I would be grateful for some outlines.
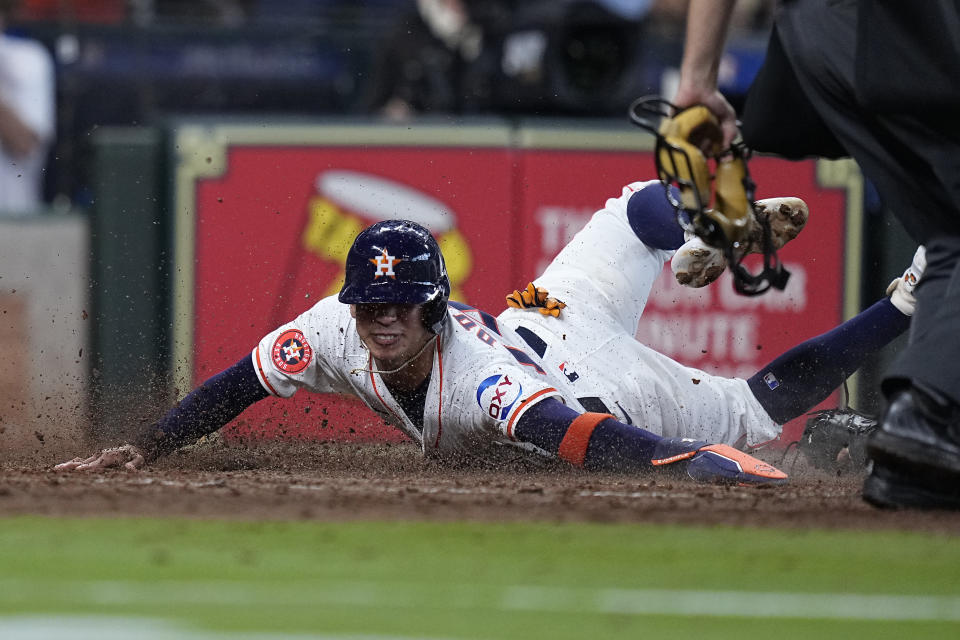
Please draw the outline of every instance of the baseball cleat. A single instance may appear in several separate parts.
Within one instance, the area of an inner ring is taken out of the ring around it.
[[[773,466],[727,445],[719,444],[709,444],[705,442],[679,438],[665,438],[657,444],[651,464],[656,467],[681,463],[685,463],[685,467],[681,467],[689,477],[700,482],[718,484],[761,485],[782,485],[787,483],[788,475]]]
[[[738,260],[748,254],[763,253],[762,226],[756,222],[761,219],[769,222],[774,249],[778,250],[798,235],[805,225],[809,216],[808,206],[801,199],[793,197],[781,197],[756,201],[753,211],[754,221],[746,241],[734,251],[734,257]],[[722,250],[708,245],[698,237],[693,236],[677,250],[671,261],[671,267],[678,282],[682,285],[693,288],[700,288],[713,282],[722,274],[727,265]]]
[[[716,248],[709,246],[697,236],[693,236],[678,249],[671,260],[671,267],[678,282],[682,285],[693,288],[701,288],[713,282],[722,274],[726,267],[726,261],[722,251]]]

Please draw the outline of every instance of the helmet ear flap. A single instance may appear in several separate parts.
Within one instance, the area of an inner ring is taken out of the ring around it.
[[[434,333],[439,333],[447,311],[447,297],[440,297],[423,304],[421,313],[423,323],[428,330]]]

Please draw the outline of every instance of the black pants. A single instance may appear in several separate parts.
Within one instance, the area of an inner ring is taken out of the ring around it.
[[[809,138],[795,130],[790,139],[807,141],[803,153],[831,156],[831,141],[839,142],[877,189],[885,204],[897,215],[910,235],[928,248],[928,266],[917,292],[918,304],[908,344],[888,373],[883,386],[888,392],[906,381],[919,381],[960,402],[960,126],[960,103],[944,108],[942,86],[932,79],[930,102],[919,89],[912,99],[880,104],[863,97],[878,94],[876,85],[864,91],[864,78],[897,84],[897,76],[887,78],[870,67],[884,58],[858,48],[858,16],[861,4],[856,0],[786,0],[777,14],[777,35],[792,75],[777,75],[785,82],[796,82],[792,92],[804,94],[803,103],[816,111],[813,123],[800,119],[800,126],[807,127]],[[898,47],[915,54],[926,35],[909,33],[909,25],[897,25],[882,39],[895,57]],[[780,86],[769,75],[751,91],[747,105],[756,111],[766,97],[773,103],[792,87]],[[774,141],[769,122],[747,140],[759,150],[779,151],[764,146],[764,134]],[[960,60],[930,60],[924,69],[954,69]],[[779,120],[779,127],[799,126],[787,116]],[[927,2],[911,3],[915,12],[928,10]],[[745,136],[751,111],[744,108]],[[953,7],[946,1],[948,15]]]
[[[835,159],[849,155],[820,116],[802,89],[791,64],[783,48],[776,26],[773,27],[763,64],[751,85],[742,110],[741,134],[746,145],[753,150],[771,153],[793,160],[814,156]]]

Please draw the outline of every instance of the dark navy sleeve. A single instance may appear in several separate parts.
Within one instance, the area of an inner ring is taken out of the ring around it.
[[[518,421],[514,434],[519,440],[531,443],[544,450],[555,454],[570,425],[579,413],[556,399],[551,397],[540,401],[525,412]]]
[[[161,418],[136,438],[134,444],[143,452],[146,459],[151,461],[222,427],[248,407],[269,395],[260,382],[255,372],[251,356],[247,355],[231,367],[215,375],[191,392]]]
[[[650,468],[650,462],[656,445],[663,439],[659,436],[640,428],[622,423],[610,417],[599,423],[590,436],[583,462],[585,468],[595,470],[629,471]],[[524,413],[519,420],[514,433],[519,440],[531,443],[553,454],[557,454],[571,424],[581,414],[552,397],[539,402]]]
[[[774,421],[783,424],[803,414],[824,400],[870,357],[910,328],[911,319],[896,308],[888,298],[884,298],[830,331],[805,341],[789,350],[766,365],[746,381],[756,398]]]

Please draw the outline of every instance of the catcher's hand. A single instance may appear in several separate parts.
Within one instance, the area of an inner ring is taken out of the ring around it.
[[[864,469],[867,459],[865,448],[867,436],[877,428],[877,420],[870,416],[848,409],[830,409],[811,413],[798,445],[799,449],[814,466],[820,469],[836,472],[846,469]]]
[[[525,309],[536,308],[541,314],[555,317],[559,317],[560,311],[567,306],[565,303],[555,298],[549,296],[549,292],[545,289],[536,286],[530,282],[523,291],[517,290],[506,296],[507,305],[512,308]]]
[[[126,444],[118,447],[105,449],[87,458],[77,458],[54,466],[54,471],[97,471],[115,467],[133,471],[139,470],[145,464],[145,458],[138,448],[130,444]]]

